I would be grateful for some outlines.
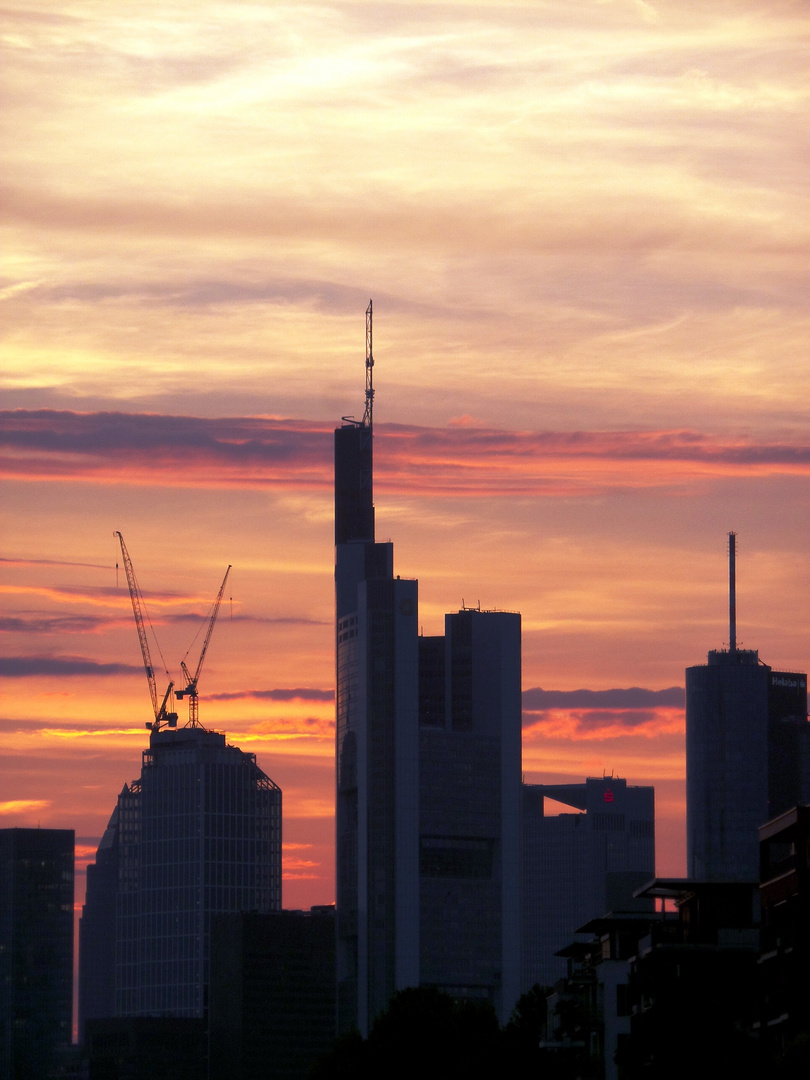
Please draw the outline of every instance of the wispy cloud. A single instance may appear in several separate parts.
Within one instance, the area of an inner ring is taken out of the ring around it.
[[[250,699],[281,701],[301,700],[306,701],[330,702],[334,700],[334,691],[311,688],[300,688],[285,688],[258,690],[246,690],[206,695],[207,700],[229,701],[231,700]]]
[[[381,425],[376,467],[377,489],[442,497],[565,495],[626,487],[678,486],[719,477],[810,475],[810,443],[763,441],[749,437],[713,436],[695,431],[571,431],[521,432],[454,424],[442,429],[389,424]],[[331,425],[256,417],[224,419],[133,414],[87,414],[41,410],[2,413],[2,467],[7,476],[32,480],[75,480],[175,486],[179,474],[187,485],[262,487],[271,489],[328,491],[331,486]]]
[[[75,614],[62,616],[38,614],[0,617],[0,632],[19,634],[99,633],[124,624],[124,620],[111,617]]]
[[[143,673],[143,667],[126,664],[112,663],[102,663],[88,658],[68,656],[20,656],[0,658],[0,675],[8,678],[51,677],[116,676]]]
[[[637,687],[597,690],[581,689],[570,691],[545,690],[538,687],[523,690],[523,712],[533,712],[554,709],[577,709],[642,710],[664,706],[684,708],[685,700],[685,689],[674,686],[663,690],[653,690]]]
[[[523,730],[524,745],[528,747],[538,740],[561,740],[582,741],[624,738],[630,736],[654,739],[666,734],[682,733],[684,728],[684,709],[667,706],[660,706],[653,708],[555,708],[534,712],[524,717]]]

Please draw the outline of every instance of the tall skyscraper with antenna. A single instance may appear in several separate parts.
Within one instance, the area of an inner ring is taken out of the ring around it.
[[[807,722],[807,676],[803,673],[776,671],[759,659],[758,650],[738,648],[736,625],[736,533],[729,533],[729,648],[709,651],[707,664],[686,669],[687,842],[688,876],[700,880],[758,880],[758,827],[786,809],[810,799],[810,727]]]
[[[336,653],[336,887],[338,1018],[341,1032],[357,1027],[365,1034],[399,988],[433,985],[457,997],[491,1001],[502,1021],[507,1019],[519,992],[520,879],[520,615],[467,609],[445,617],[445,636],[419,637],[417,582],[393,575],[393,544],[376,542],[372,485],[372,413],[373,403],[372,304],[366,311],[366,385],[364,418],[345,417],[335,432]]]

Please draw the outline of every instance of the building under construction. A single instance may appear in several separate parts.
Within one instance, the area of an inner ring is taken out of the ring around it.
[[[173,707],[173,682],[160,701],[144,625],[144,606],[123,538],[119,535],[153,708],[148,749],[143,752],[140,777],[124,786],[97,853],[96,864],[88,868],[87,897],[80,926],[80,1032],[88,1019],[104,1017],[172,1016],[203,1017],[207,1011],[211,925],[214,914],[247,911],[270,913],[281,909],[281,790],[257,765],[255,756],[226,743],[225,735],[205,729],[199,721],[197,685],[228,576],[221,584],[195,673],[182,664],[186,685],[176,696],[189,698],[189,720],[181,727]]]

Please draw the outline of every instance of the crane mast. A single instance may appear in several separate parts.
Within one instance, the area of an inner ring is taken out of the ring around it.
[[[170,700],[174,683],[170,680],[162,702],[159,707],[156,680],[144,622],[142,606],[142,595],[136,579],[132,562],[120,530],[113,534],[118,537],[120,544],[141,651],[149,687],[151,701],[155,718],[154,723],[146,723],[147,728],[158,731],[162,723],[172,727],[176,726],[177,718],[176,713],[167,711],[167,705]]]
[[[189,700],[189,716],[188,727],[200,727],[198,716],[199,707],[198,700],[198,682],[219,610],[231,567],[230,564],[227,569],[218,594],[215,600],[212,613],[195,673],[192,678],[184,658],[181,662],[181,666],[186,682],[185,689],[176,691],[176,697],[180,700],[187,696]]]

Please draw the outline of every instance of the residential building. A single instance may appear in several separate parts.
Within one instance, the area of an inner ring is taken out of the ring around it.
[[[630,1038],[623,1045],[621,1063],[629,1076],[654,1076],[674,1080],[696,1067],[706,1075],[764,1076],[762,1046],[751,1034],[756,1004],[759,911],[756,884],[744,882],[700,882],[689,879],[655,879],[643,892],[648,898],[676,904],[677,920],[651,924],[649,934],[639,939],[630,969],[629,988],[631,1004]]]
[[[769,1058],[781,1060],[803,1041],[806,1047],[810,1034],[810,805],[791,808],[759,829],[761,862],[760,869],[761,930],[759,966],[759,1015],[755,1028],[766,1045]]]

